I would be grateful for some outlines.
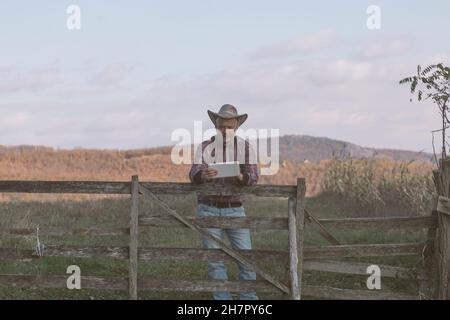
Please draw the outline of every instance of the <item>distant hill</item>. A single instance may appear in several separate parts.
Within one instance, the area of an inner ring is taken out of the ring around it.
[[[280,159],[297,162],[303,162],[307,160],[311,162],[318,163],[322,160],[332,159],[334,153],[336,156],[349,155],[355,158],[370,158],[390,160],[401,161],[408,161],[413,160],[426,163],[433,162],[433,154],[427,153],[404,150],[392,149],[384,149],[363,147],[349,142],[322,137],[317,137],[306,135],[285,135],[280,138]]]
[[[325,137],[317,137],[306,135],[284,135],[279,138],[280,160],[285,161],[291,161],[297,163],[306,161],[317,163],[321,163],[319,161],[332,159],[334,155],[338,156],[349,155],[355,158],[369,158],[400,161],[408,161],[413,160],[427,163],[434,162],[434,158],[433,154],[424,152],[394,149],[364,147],[345,141],[332,139]],[[155,155],[170,155],[172,146],[167,146],[155,147],[139,149],[121,150],[116,150],[88,149],[78,148],[70,150],[62,149],[60,150],[45,146],[32,146],[28,145],[8,146],[4,146],[0,145],[0,155],[8,153],[23,154],[29,154],[43,152],[67,152],[81,150],[92,152],[114,152],[119,153],[128,159],[144,156]]]

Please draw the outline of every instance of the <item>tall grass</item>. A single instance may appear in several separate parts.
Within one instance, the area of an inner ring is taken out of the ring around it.
[[[22,205],[21,203],[13,202],[1,204],[3,205],[0,211],[0,229],[22,229],[35,228],[36,226],[32,223],[31,212],[31,208],[26,205]],[[11,243],[10,239],[5,239],[4,237],[0,237],[0,246],[6,245]],[[33,236],[28,236],[23,236],[24,241],[30,245],[33,241]],[[20,212],[16,211],[19,206],[21,208]]]
[[[427,215],[431,213],[433,200],[436,195],[435,187],[432,178],[432,171],[422,166],[414,166],[414,161],[404,162],[385,161],[371,158],[355,159],[348,155],[333,155],[333,158],[325,172],[321,184],[321,189],[324,194],[337,198],[355,215],[391,214],[396,215]],[[388,208],[396,211],[387,213]]]

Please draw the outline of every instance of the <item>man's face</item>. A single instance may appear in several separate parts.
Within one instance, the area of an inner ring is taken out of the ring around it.
[[[218,118],[216,123],[216,127],[217,131],[221,133],[223,138],[227,140],[229,140],[227,138],[233,137],[235,132],[237,128],[237,119],[228,119]]]

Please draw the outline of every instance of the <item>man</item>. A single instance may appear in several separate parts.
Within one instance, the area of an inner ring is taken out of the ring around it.
[[[236,130],[248,118],[247,114],[239,115],[235,107],[229,104],[222,106],[218,113],[208,110],[208,114],[218,133],[209,140],[203,142],[196,154],[196,160],[192,166],[189,176],[192,183],[208,183],[213,189],[215,184],[255,185],[259,177],[257,162],[250,144],[235,135]],[[242,199],[238,196],[198,196],[198,216],[246,217]],[[252,249],[250,229],[227,229],[211,228],[207,231],[215,237],[223,240],[225,232],[226,233],[234,249],[248,250]],[[239,161],[240,173],[238,177],[214,178],[219,171],[208,167],[209,163],[237,161],[240,159],[244,161]],[[223,261],[208,261],[208,275],[210,279],[223,280],[228,280],[227,268]],[[238,262],[239,280],[256,280],[256,273],[242,264]],[[231,300],[232,298],[229,292],[214,292],[213,297],[217,300]],[[240,299],[257,300],[258,298],[255,292],[247,292],[240,295]],[[203,248],[219,248],[215,243],[203,237]]]

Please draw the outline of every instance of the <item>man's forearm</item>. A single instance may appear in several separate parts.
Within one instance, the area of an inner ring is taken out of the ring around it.
[[[189,176],[190,179],[192,183],[196,183],[198,184],[203,182],[201,172],[206,166],[202,164],[194,164],[191,169]]]

